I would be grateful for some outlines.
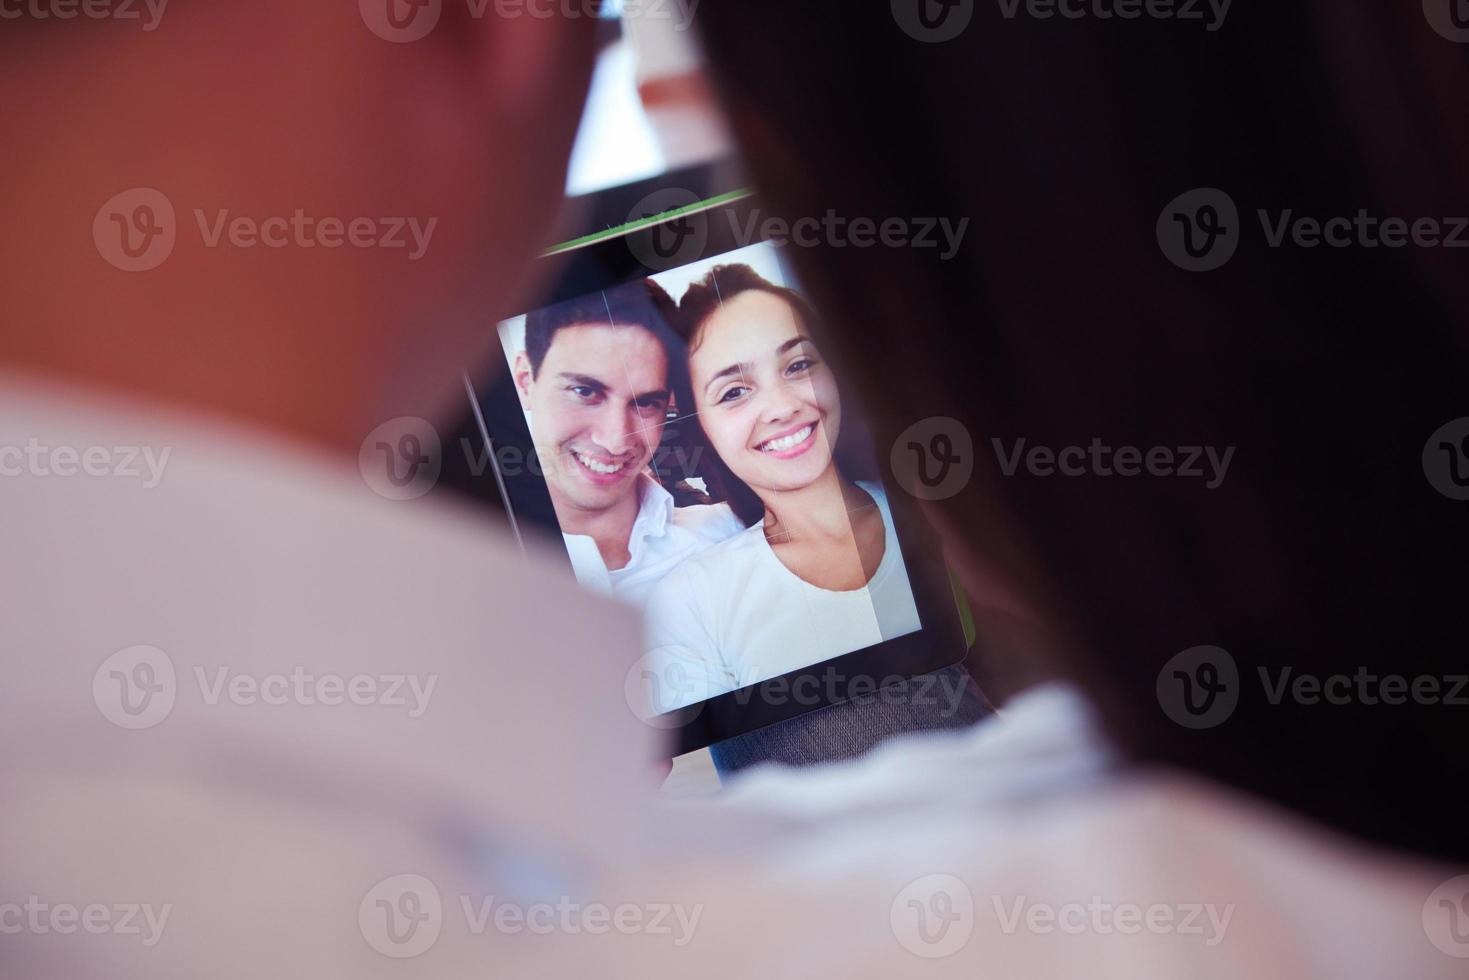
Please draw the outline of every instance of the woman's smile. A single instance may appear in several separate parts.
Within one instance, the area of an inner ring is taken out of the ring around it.
[[[814,443],[814,435],[820,422],[812,421],[787,430],[762,442],[754,448],[761,453],[780,459],[790,459],[801,455],[808,451]]]

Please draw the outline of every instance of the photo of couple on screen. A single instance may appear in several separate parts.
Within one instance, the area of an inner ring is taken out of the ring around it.
[[[863,430],[818,345],[819,323],[808,301],[793,287],[773,245],[759,244],[532,312],[500,324],[501,341],[573,569],[580,583],[645,611],[649,701],[659,713],[681,708],[914,632],[922,626],[888,502]]]

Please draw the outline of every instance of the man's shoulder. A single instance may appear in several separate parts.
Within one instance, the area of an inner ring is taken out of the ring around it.
[[[737,521],[736,531],[724,535],[684,558],[664,577],[655,590],[655,595],[661,592],[666,596],[690,591],[698,593],[720,592],[719,583],[732,574],[742,574],[738,571],[758,557],[753,546],[763,542],[763,534],[758,526],[746,528]]]

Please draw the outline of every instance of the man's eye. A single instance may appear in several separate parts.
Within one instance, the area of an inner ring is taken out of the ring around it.
[[[570,387],[569,390],[580,399],[590,401],[596,398],[599,393],[596,389],[589,386],[578,385]]]
[[[721,404],[730,402],[736,400],[741,397],[751,389],[745,386],[733,386],[723,392],[719,398],[717,403]]]
[[[634,405],[637,410],[647,413],[660,413],[666,410],[666,403],[662,399],[652,398],[647,399],[634,399]]]

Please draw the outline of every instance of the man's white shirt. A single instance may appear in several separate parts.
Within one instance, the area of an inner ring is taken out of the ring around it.
[[[744,527],[726,503],[676,507],[671,493],[646,471],[638,477],[639,511],[632,528],[628,544],[630,559],[622,569],[608,570],[593,537],[586,535],[562,534],[577,580],[585,587],[640,608],[644,607],[654,587],[684,560],[743,531]]]

